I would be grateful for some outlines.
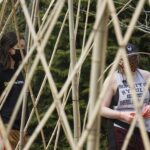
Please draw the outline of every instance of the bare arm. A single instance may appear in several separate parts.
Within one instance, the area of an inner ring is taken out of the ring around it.
[[[147,83],[150,79],[150,72],[148,71],[146,71],[146,76],[145,74],[146,78]],[[150,84],[149,86],[149,91],[150,89]]]
[[[150,118],[150,105],[148,105],[144,107],[142,113],[143,117],[146,118]],[[141,70],[141,72],[146,82],[147,82],[147,84],[150,79],[150,72],[149,71]],[[150,84],[149,86],[149,91],[150,89]],[[150,97],[149,96],[149,98],[150,98]]]
[[[145,70],[140,69],[140,71],[146,82],[148,82],[148,81],[150,78],[150,72]],[[149,87],[150,89],[150,86]]]
[[[105,81],[103,86],[106,86],[107,87],[107,91],[104,98],[103,99],[101,111],[101,115],[104,117],[108,118],[113,119],[123,120],[127,122],[131,122],[132,118],[133,120],[133,115],[132,117],[131,112],[122,112],[115,110],[114,110],[110,108],[109,107],[111,103],[112,99],[113,96],[116,91],[116,82],[114,78],[112,77],[108,77]]]

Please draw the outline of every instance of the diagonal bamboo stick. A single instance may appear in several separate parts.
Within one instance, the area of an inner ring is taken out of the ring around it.
[[[3,27],[0,33],[0,38],[1,38],[6,29],[7,25],[10,21],[14,12],[13,13],[14,9],[13,9],[7,19],[4,26]],[[17,2],[15,4],[14,8],[16,9],[17,8],[19,4],[19,0],[17,0]]]
[[[26,111],[27,101],[27,95],[25,94],[23,100],[22,112],[21,116],[21,120],[20,135],[20,142],[19,149],[21,150],[23,147],[23,143],[24,143],[23,139],[24,135],[23,130],[25,122]],[[19,30],[16,17],[16,11],[15,7],[12,8],[14,9],[13,14],[14,22],[17,35],[18,42],[20,40],[19,37]],[[14,6],[14,2],[15,1],[11,0],[12,6]],[[24,52],[20,51],[22,56],[23,56],[23,53]],[[26,93],[28,92],[24,92]]]
[[[22,63],[19,67],[17,71],[13,77],[10,83],[9,84],[9,85],[4,91],[1,96],[0,102],[4,97],[5,94],[6,98],[15,80],[19,73],[22,69],[23,67],[26,63],[28,59],[31,55],[32,54],[34,49],[35,49],[35,43],[29,52],[24,59]],[[5,92],[8,91],[7,93]]]
[[[125,141],[122,147],[122,150],[126,150],[130,139],[132,135],[134,129],[137,121],[137,117],[136,115],[132,122],[130,126],[129,130],[126,136]],[[148,91],[150,84],[150,78],[147,82],[147,85],[146,86],[143,94],[140,102],[140,106],[142,106],[144,99],[145,96]]]
[[[130,37],[131,37],[134,27],[135,26],[137,21],[139,17],[143,7],[145,3],[145,0],[140,0],[134,13],[132,17],[132,19],[129,25],[126,33],[125,34],[124,39],[124,43],[127,43],[128,42]]]
[[[4,1],[3,2],[2,7],[0,13],[0,31],[1,29],[2,24],[3,20],[2,22],[4,15],[6,6],[8,1],[6,0]]]
[[[130,35],[131,36],[131,33],[133,31],[133,27],[136,22],[137,18],[143,5],[144,5],[144,2],[142,0],[141,3],[139,2],[139,4],[137,8],[137,11],[135,11],[135,14],[133,18],[133,21],[132,20],[130,24],[133,25],[131,27],[130,30],[127,31],[128,34],[126,34],[124,39],[125,43],[127,42],[127,40],[129,40]],[[141,129],[144,125],[143,124],[142,121],[140,122],[141,123]],[[146,136],[143,134],[143,137],[145,137],[146,140]],[[145,145],[147,144],[147,142],[145,142]],[[142,129],[144,131],[144,128]],[[112,5],[112,4],[111,5]],[[128,37],[128,38],[127,37]],[[126,41],[125,40],[126,40]],[[133,91],[134,92],[134,91]],[[138,110],[137,111],[138,111]],[[148,146],[148,145],[147,146]]]
[[[0,104],[3,98],[4,99],[7,97],[7,96],[14,82],[17,75],[18,75],[22,68],[26,63],[26,62],[33,52],[35,48],[35,44],[36,45],[38,41],[32,46],[32,47],[30,51],[30,53],[28,53],[28,54],[24,60],[23,61],[21,65],[20,64],[20,68],[18,68],[18,72],[15,73],[17,74],[15,74],[13,79],[12,80],[9,85],[11,86],[8,86],[8,89],[5,90],[4,91],[0,98]],[[53,11],[51,16],[49,17],[50,19],[46,22],[45,26],[42,31],[40,30],[41,31],[39,35],[39,39],[42,38],[43,35],[46,29],[47,28],[50,21],[52,17],[55,13],[55,11]],[[15,8],[18,6],[19,2],[19,0],[18,0],[15,6]],[[11,16],[13,11],[12,11],[10,16],[9,14],[9,19]],[[6,92],[7,90],[8,90],[7,95]],[[8,20],[7,22],[9,22]],[[4,97],[5,95],[5,98]]]
[[[131,72],[127,58],[127,57],[123,57],[124,62],[125,66],[125,71],[127,78],[128,83],[130,87],[133,98],[133,103],[135,107],[135,113],[137,114],[137,118],[139,123],[139,128],[141,132],[141,135],[143,139],[143,141],[145,148],[146,149],[148,150],[150,145],[149,144],[148,136],[147,136],[145,127],[143,117],[142,119],[141,113],[141,109],[138,104],[138,101],[134,86],[134,85]],[[126,55],[124,50],[123,52],[122,50],[123,56],[125,56]]]
[[[109,0],[107,1],[109,9],[109,10],[113,20],[114,27],[117,40],[119,45],[121,45],[123,39],[122,34],[119,23],[119,20],[116,14],[115,7],[113,1],[114,0]]]
[[[77,36],[79,22],[80,8],[81,4],[81,0],[79,0],[78,3],[78,7],[76,16],[75,29],[75,40]]]
[[[118,11],[116,15],[118,16],[121,12],[123,12],[128,5],[133,1],[131,0],[130,0],[125,4],[124,5],[119,11]],[[109,21],[108,26],[112,23],[113,19],[113,18]]]
[[[56,0],[52,0],[50,3],[50,4],[47,10],[46,11],[46,12],[43,17],[42,20],[43,25],[48,15],[51,8],[55,1]]]
[[[26,92],[27,94],[23,97],[25,98],[23,102],[22,117],[21,122],[20,137],[20,148],[24,146],[21,146],[24,144],[22,144],[23,142],[23,134],[26,132],[23,132],[23,128],[25,121],[25,115],[27,102],[26,101],[28,100],[26,100],[28,92]],[[20,41],[19,38],[20,40],[19,36],[19,32],[16,19],[16,15],[15,11],[16,13],[15,9],[13,12],[14,12],[14,20],[17,34],[18,40],[19,41]],[[41,134],[43,143],[43,146],[46,147],[44,134],[43,130],[41,130]],[[29,90],[32,96],[31,96],[33,104],[34,104],[33,95],[31,85],[29,85]],[[40,122],[39,115],[37,109],[35,108],[36,115],[38,122]],[[37,5],[38,1],[35,1],[37,2],[33,4],[36,5],[35,10],[37,7]],[[28,73],[26,72],[28,72],[26,68],[24,68],[26,73],[27,75]],[[14,6],[14,2],[12,0],[12,6]],[[21,50],[22,58],[24,58],[23,53],[22,55],[22,51]],[[34,15],[32,15],[33,17],[33,19],[35,19]],[[34,22],[36,21],[33,21],[33,24],[35,24]]]
[[[92,116],[91,118],[87,123],[86,128],[82,133],[81,137],[78,143],[77,148],[78,149],[80,150],[82,147],[88,135],[93,124],[98,113],[99,111],[100,113],[100,109],[102,98],[105,97],[105,94],[109,85],[109,84],[104,87],[103,88],[101,92],[102,93],[99,93],[98,99],[93,110]],[[114,63],[110,71],[109,76],[112,76],[118,65],[116,64],[118,64],[121,57],[121,50],[118,51],[120,52],[118,52],[114,61]]]
[[[61,127],[59,122],[58,127],[56,137],[55,141],[54,150],[58,149],[57,148],[58,141],[60,133],[60,127]]]
[[[58,93],[57,92],[55,88],[54,89],[54,85],[50,72],[49,74],[47,67],[45,66],[47,66],[44,55],[39,50],[39,53],[38,53],[36,58],[35,59],[33,66],[33,67],[30,72],[30,79],[31,79],[32,76],[35,68],[38,62],[39,58],[40,58],[43,64],[44,70],[45,68],[46,73],[49,77],[48,79],[51,84],[50,85],[54,93]],[[71,142],[71,135],[70,133],[72,133],[68,130],[70,130],[65,117],[67,116],[63,115],[63,111],[60,104],[59,105],[59,101],[55,101],[57,102],[56,105],[58,107],[56,107],[59,114],[60,115],[65,119],[63,121],[65,124],[64,128],[66,126],[68,127],[66,128],[67,132],[70,134],[69,137],[70,135],[69,141],[72,143],[70,143],[73,147],[73,142]],[[25,7],[25,4],[23,0],[20,2],[23,2],[22,5],[24,9],[26,17],[27,17],[27,21],[29,26],[32,27],[31,22],[30,23],[29,18],[27,10]],[[27,82],[26,81],[22,91],[23,92],[26,88],[30,80],[29,79]],[[33,29],[31,30],[33,34],[31,35],[33,36],[35,41],[36,41],[36,36],[33,30]],[[47,32],[48,34],[45,35],[46,40],[49,37],[49,33],[50,31],[51,33],[51,29],[50,27],[49,32]],[[44,41],[43,39],[42,47],[39,49],[43,49],[45,45],[46,41],[47,40]],[[21,97],[20,95],[17,105],[18,104],[19,107],[21,101]],[[14,117],[18,107],[16,107],[16,109],[13,114],[13,115],[12,119]],[[59,11],[57,11],[57,14],[59,14]],[[62,5],[58,5],[61,7],[62,7]],[[61,113],[59,112],[61,109]],[[56,94],[54,94],[55,97]],[[63,4],[62,2],[61,4]],[[56,17],[57,19],[57,16]]]
[[[104,3],[104,5],[102,7],[101,14],[100,12],[99,17],[95,22],[95,23],[93,27],[93,29],[90,35],[86,45],[84,49],[85,49],[82,54],[75,66],[73,71],[70,75],[70,78],[67,79],[60,91],[58,97],[61,98],[63,94],[65,91],[65,90],[69,85],[72,79],[80,67],[81,65],[84,61],[89,51],[89,49],[93,41],[93,39],[95,36],[98,25],[99,26],[101,18],[103,14],[103,11],[105,7],[106,3]]]
[[[60,121],[60,116],[59,118],[54,129],[50,139],[47,145],[46,150],[47,150],[51,143],[57,129],[59,125],[61,120]],[[63,102],[62,106],[63,105],[64,108],[67,102],[71,92],[71,87],[68,92],[67,97],[64,95]],[[58,135],[57,134],[57,136],[58,136]]]
[[[82,52],[83,50],[85,45],[86,37],[87,26],[88,22],[88,18],[90,6],[91,0],[88,0],[88,4],[86,13],[86,17],[84,29],[83,39],[82,46]]]
[[[6,130],[2,121],[1,116],[0,119],[0,135],[2,139],[1,139],[4,143],[3,144],[5,145],[0,145],[0,146],[0,150],[2,147],[1,146],[3,146],[8,150],[12,150],[11,146],[8,139],[6,135]]]
[[[31,120],[33,113],[33,109],[36,108],[37,105],[43,90],[44,86],[46,82],[47,77],[46,74],[43,80],[39,91],[35,101],[34,107],[31,111],[29,118],[26,125],[25,130],[26,131]],[[67,11],[63,22],[59,33],[55,44],[52,56],[49,63],[49,67],[50,69],[54,58],[54,55],[56,52],[59,41],[62,34],[63,29],[67,18],[68,12],[69,11]]]
[[[33,26],[35,27],[37,19],[37,14],[39,7],[39,1],[37,0],[36,1],[34,0],[31,4],[32,9],[31,16],[32,21],[33,19],[32,23],[33,21]],[[32,101],[34,108],[34,109],[38,122],[40,122],[40,119],[38,111],[35,105],[35,98],[34,98],[32,90],[31,85],[29,85],[29,89]],[[45,137],[43,129],[41,130],[41,134],[44,150],[46,148],[46,144]],[[31,36],[28,32],[28,43],[27,50],[29,49],[31,42],[32,44]],[[30,64],[29,65],[30,61],[29,60],[28,67],[28,68],[29,69]],[[25,133],[26,133],[25,129],[24,132]],[[29,71],[27,73],[30,71],[28,70]]]
[[[85,55],[81,55],[82,57],[80,58],[84,58],[82,60],[80,59],[75,67],[76,70],[72,72],[74,73],[71,73],[72,77],[73,79],[73,77],[77,71],[77,69],[80,65],[81,68],[82,62],[83,62],[86,55],[86,53],[83,54]],[[124,43],[125,43],[126,43],[127,39],[126,42],[125,40],[123,44],[122,40],[119,39],[119,37],[118,40],[120,42],[118,42],[121,46],[125,44]],[[119,21],[118,22],[113,24],[116,24],[113,26],[116,26],[116,30],[117,30],[117,26]],[[69,82],[67,82],[63,85],[68,85],[66,87],[69,85]],[[60,98],[64,93],[65,92],[62,92],[62,95],[59,93]],[[61,91],[65,90],[64,91],[67,89],[65,88],[63,90],[63,87]],[[131,33],[132,31],[129,32],[130,31],[128,31],[130,35],[131,35]],[[91,37],[93,36],[94,39],[94,35],[93,35],[89,37],[92,39]],[[129,34],[127,37],[126,35],[127,38],[128,39],[129,36],[130,38]],[[141,117],[140,116],[138,117],[137,115],[137,119]],[[116,34],[120,35],[118,34],[122,35],[120,33],[122,32]],[[71,80],[72,79],[68,79],[67,81]],[[141,121],[141,126],[143,126],[142,123]],[[91,42],[87,42],[88,44]],[[85,50],[87,48],[86,46]],[[94,113],[93,117],[95,115]],[[142,131],[144,131],[143,128]],[[36,41],[35,44],[36,46]],[[29,59],[29,54],[28,57]],[[45,67],[46,69],[46,64]],[[55,108],[54,106],[53,109]],[[96,109],[95,112],[96,114]],[[109,7],[111,7],[110,5]],[[53,107],[53,104],[52,105]]]

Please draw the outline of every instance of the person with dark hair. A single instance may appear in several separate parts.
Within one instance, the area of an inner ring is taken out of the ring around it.
[[[24,49],[25,47],[25,43],[24,39],[21,39],[18,43],[17,37],[15,32],[7,32],[7,33],[3,35],[0,41],[0,95],[4,90],[5,88],[8,84],[12,77],[15,73],[18,67],[20,62],[22,59],[21,55],[20,50],[25,51]],[[2,106],[1,110],[0,111],[0,115],[6,127],[9,122],[12,114],[14,110],[16,104],[21,91],[24,84],[24,80],[23,75],[21,72],[16,79],[9,94],[6,99],[6,100]],[[15,149],[16,146],[19,140],[21,120],[22,109],[20,108],[19,112],[18,112],[12,128],[8,137],[8,139],[10,142],[13,149]],[[27,121],[28,114],[28,110],[27,108],[26,119]],[[26,140],[26,136],[24,139]]]
[[[127,133],[130,125],[133,119],[135,114],[135,110],[132,98],[132,95],[131,90],[127,81],[127,77],[125,71],[123,60],[121,59],[119,63],[119,67],[111,77],[109,76],[105,79],[104,86],[105,86],[109,84],[108,88],[107,93],[103,99],[102,103],[101,114],[103,117],[108,118],[108,135],[109,149],[112,150],[121,150],[122,147]],[[147,82],[150,77],[150,72],[145,70],[140,69],[138,68],[139,58],[138,51],[136,47],[132,44],[128,43],[125,48],[127,53],[130,67],[134,84],[135,86],[135,90],[139,103],[141,99]],[[142,104],[141,113],[144,119],[145,125],[148,135],[150,135],[150,92],[148,91],[147,91]],[[144,146],[142,138],[139,129],[138,123],[137,123],[127,148],[129,150],[144,150]]]

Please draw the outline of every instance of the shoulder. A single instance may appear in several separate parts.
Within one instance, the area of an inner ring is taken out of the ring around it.
[[[115,71],[112,75],[108,75],[106,79],[105,78],[104,86],[107,86],[109,88],[107,89],[112,89],[114,93],[116,90],[117,86],[116,73]]]
[[[147,80],[150,78],[150,72],[146,70],[140,69],[139,70],[140,72],[146,81]]]
[[[105,78],[105,83],[109,83],[108,82],[113,84],[114,83],[116,82],[116,75],[115,71],[112,75],[108,75],[106,79]]]

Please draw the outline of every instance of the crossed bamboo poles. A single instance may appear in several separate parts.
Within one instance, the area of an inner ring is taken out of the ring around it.
[[[132,34],[136,21],[139,16],[140,12],[145,1],[140,1],[135,12],[128,29],[124,37],[122,37],[119,21],[115,12],[115,8],[113,3],[114,2],[110,0],[102,3],[102,8],[95,22],[93,31],[91,33],[87,42],[84,47],[83,53],[81,55],[79,59],[76,63],[73,70],[70,74],[64,85],[60,91],[58,92],[50,72],[49,73],[49,68],[46,62],[43,54],[44,48],[57,20],[58,17],[64,4],[64,1],[60,1],[58,0],[51,14],[41,28],[41,32],[37,34],[35,32],[24,0],[20,0],[21,5],[23,9],[31,34],[34,41],[29,52],[18,69],[12,80],[9,85],[1,96],[1,101],[8,93],[12,86],[15,79],[32,54],[36,47],[38,52],[38,53],[32,65],[31,70],[28,74],[28,81],[26,80],[23,90],[20,95],[16,108],[9,125],[7,131],[7,135],[11,127],[20,104],[21,104],[24,91],[26,91],[37,65],[40,59],[46,73],[45,80],[48,79],[50,88],[53,94],[54,102],[49,108],[45,115],[39,123],[35,131],[32,135],[29,141],[26,145],[24,149],[29,149],[32,143],[52,113],[56,106],[60,118],[60,122],[62,124],[70,145],[73,149],[78,148],[76,149],[81,149],[90,131],[93,124],[95,118],[98,113],[99,115],[101,99],[108,87],[103,87],[101,94],[98,99],[94,107],[95,108],[91,115],[92,119],[88,121],[87,125],[81,136],[78,140],[76,148],[74,142],[72,133],[68,123],[67,118],[64,111],[60,101],[62,97],[67,90],[69,85],[70,85],[72,80],[81,67],[89,52],[94,39],[95,39],[99,26],[102,21],[103,14],[105,10],[106,6],[108,6],[110,12],[113,19],[112,21],[116,32],[116,35],[120,48],[118,53],[111,71],[110,70],[110,75],[113,73],[117,66],[118,60],[119,62],[120,57],[123,57],[125,62],[127,74],[129,77],[128,79],[131,84],[131,88],[133,83],[130,74],[129,66],[127,61],[126,55],[123,50],[124,45],[128,42],[129,39]],[[145,131],[141,117],[138,113],[138,109],[136,107],[137,114],[137,118],[140,117],[139,121],[142,133],[142,137],[144,138],[144,143],[147,150],[149,144],[146,135],[143,131]],[[136,95],[134,90],[132,89],[134,97],[134,105],[137,106],[136,101]],[[40,43],[37,41],[43,36],[43,41]],[[33,108],[36,109],[36,101]],[[46,28],[48,30],[46,34],[45,33]],[[39,96],[41,94],[42,90],[39,92]],[[59,11],[55,10],[59,7]],[[10,145],[6,143],[7,147]],[[50,25],[49,30],[47,27]],[[38,97],[37,99],[36,98],[38,104]],[[60,123],[59,125],[58,130],[60,127]],[[30,88],[30,93],[32,90]],[[58,48],[56,47],[55,51]],[[4,31],[4,27],[3,29],[2,31]],[[42,89],[42,85],[41,88]]]

